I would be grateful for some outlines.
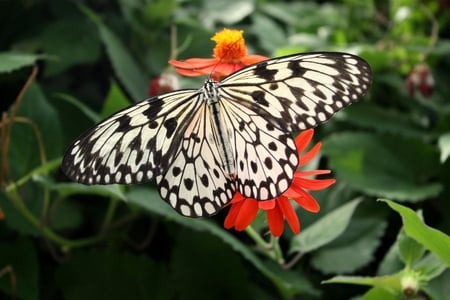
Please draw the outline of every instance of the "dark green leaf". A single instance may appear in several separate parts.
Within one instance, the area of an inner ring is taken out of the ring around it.
[[[49,103],[37,83],[31,84],[18,109],[17,116],[25,118],[33,123],[39,132],[45,151],[45,155],[47,159],[52,159],[61,155],[62,147],[62,132],[59,118],[57,112]],[[24,176],[27,172],[41,163],[39,160],[39,153],[38,138],[31,123],[15,123],[12,129],[11,139],[11,143],[9,151],[9,161],[13,174],[14,178]]]
[[[139,256],[126,253],[118,253],[111,251],[85,251],[81,252],[73,253],[69,261],[59,267],[56,273],[56,283],[60,288],[65,299],[69,300],[90,299],[103,299],[116,300],[131,299],[135,300],[162,299],[169,299],[173,293],[169,272],[163,266],[144,256]]]
[[[100,42],[98,36],[93,27],[85,18],[81,19],[63,19],[52,23],[45,28],[40,38],[45,52],[57,58],[48,62],[45,69],[46,76],[53,76],[60,73],[73,66],[81,64],[93,63],[98,60],[100,53]]]
[[[307,228],[302,230],[300,234],[293,237],[291,243],[290,252],[298,252],[307,253],[319,248],[333,240],[343,233],[350,221],[352,215],[358,204],[360,203],[361,199],[355,199],[322,217],[322,218]]]
[[[315,252],[312,259],[312,265],[324,273],[328,274],[333,273],[350,273],[361,268],[371,262],[374,258],[374,254],[381,242],[380,240],[387,226],[386,222],[374,217],[375,218],[360,218],[352,220],[346,232],[334,241]]]
[[[0,245],[0,272],[2,272],[5,267],[10,267],[14,273],[4,273],[0,278],[0,289],[8,294],[12,295],[12,285],[14,285],[16,296],[21,299],[28,300],[35,300],[39,299],[39,266],[37,253],[33,242],[28,239],[21,238],[13,242],[7,242],[3,241]],[[14,297],[6,297],[4,299],[13,299]],[[11,278],[13,275],[13,281]]]
[[[120,110],[124,108],[129,106],[130,104],[126,96],[118,85],[114,82],[111,83],[110,89],[102,108],[101,114],[103,117],[107,117]]]
[[[197,231],[205,231],[221,239],[225,243],[232,247],[231,248],[239,253],[252,264],[257,269],[263,274],[271,280],[281,293],[286,296],[291,296],[298,293],[316,294],[316,291],[306,284],[301,286],[293,284],[292,278],[281,272],[276,273],[270,268],[252,251],[244,244],[228,232],[213,223],[206,220],[194,219],[184,217],[178,214],[167,204],[161,199],[158,193],[155,189],[136,187],[131,190],[127,195],[129,202],[139,205],[149,211],[164,217],[167,219]],[[303,290],[299,289],[306,288]]]
[[[323,152],[328,156],[331,167],[336,173],[338,178],[346,182],[355,189],[366,193],[370,195],[388,197],[404,201],[416,201],[435,196],[442,191],[442,185],[437,182],[430,182],[430,178],[437,176],[439,161],[438,155],[432,146],[416,140],[406,139],[399,136],[394,136],[364,133],[352,133],[348,132],[332,135],[324,141]]]
[[[115,33],[109,29],[93,11],[85,7],[81,10],[86,13],[97,26],[102,41],[106,48],[107,53],[115,71],[117,76],[120,80],[129,94],[130,94],[135,102],[139,101],[146,98],[148,89],[148,77],[135,60],[125,45]]]
[[[21,68],[34,65],[38,59],[45,58],[45,56],[36,54],[21,53],[13,52],[0,52],[0,73],[8,73]]]

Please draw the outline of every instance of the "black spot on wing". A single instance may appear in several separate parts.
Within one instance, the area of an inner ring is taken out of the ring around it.
[[[302,77],[307,70],[304,68],[300,67],[298,61],[290,61],[288,64],[288,69],[291,70],[292,74],[291,76],[294,77]]]
[[[251,96],[255,102],[263,106],[268,107],[269,105],[268,101],[265,98],[265,92],[258,90],[257,90],[253,92],[252,91]]]
[[[166,135],[167,138],[171,138],[173,134],[174,133],[178,123],[176,119],[174,118],[170,118],[166,120],[165,119],[164,124],[163,124],[166,129],[167,130]]]
[[[254,74],[260,78],[261,78],[267,81],[268,82],[274,81],[274,78],[275,74],[279,71],[275,70],[271,70],[267,68],[267,62],[264,62],[257,64],[254,70]]]

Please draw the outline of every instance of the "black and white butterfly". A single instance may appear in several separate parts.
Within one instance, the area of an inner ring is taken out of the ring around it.
[[[246,197],[265,200],[279,196],[289,187],[298,164],[298,154],[291,134],[316,126],[326,121],[337,111],[356,101],[365,94],[371,83],[371,68],[364,60],[351,54],[330,52],[319,52],[292,55],[268,60],[239,70],[219,82],[208,79],[200,89],[180,90],[153,97],[120,111],[96,125],[81,136],[67,149],[62,164],[62,170],[72,179],[83,184],[127,184],[144,182],[155,178],[161,197],[183,216],[197,217],[211,215],[216,213],[231,200],[236,190]]]

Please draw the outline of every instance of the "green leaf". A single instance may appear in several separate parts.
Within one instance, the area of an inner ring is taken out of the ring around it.
[[[22,117],[32,121],[39,131],[45,151],[46,158],[49,160],[61,156],[62,146],[62,131],[60,122],[57,111],[51,105],[37,83],[32,83],[21,102],[17,114],[18,117]],[[36,135],[32,126],[28,123],[15,123],[12,128],[10,149],[8,153],[10,165],[14,178],[20,177],[24,175],[33,168],[41,164],[39,160],[39,149]]]
[[[8,73],[21,68],[34,65],[37,60],[47,57],[43,55],[23,53],[11,52],[0,52],[0,73]]]
[[[225,243],[231,246],[233,250],[239,253],[264,275],[272,281],[273,283],[284,296],[289,297],[298,293],[302,293],[315,294],[316,292],[312,287],[304,283],[301,285],[291,276],[283,272],[276,272],[265,264],[259,257],[244,244],[228,232],[209,221],[184,217],[175,212],[170,206],[161,199],[156,189],[152,189],[140,187],[130,189],[126,196],[129,202],[140,206],[151,212],[155,213],[181,225],[197,231],[206,232],[218,237]]]
[[[424,139],[428,139],[432,138],[432,134],[430,134],[429,130],[419,127],[408,114],[403,114],[396,110],[389,110],[383,107],[377,106],[371,103],[363,102],[350,107],[342,112],[336,115],[336,120],[345,121],[353,125],[383,133],[387,133],[399,135],[405,137]]]
[[[112,184],[114,185],[97,185],[89,186],[77,183],[57,183],[50,188],[59,192],[61,196],[66,197],[70,195],[76,194],[97,195],[105,197],[110,197],[116,199],[126,200],[120,185]]]
[[[403,222],[405,233],[409,236],[414,239],[441,259],[450,267],[450,237],[446,235],[442,232],[426,225],[422,221],[413,210],[389,200],[385,199],[379,199],[386,203],[394,210],[400,214]]]
[[[205,234],[183,228],[178,229],[172,255],[170,261],[170,268],[173,281],[178,283],[173,287],[183,299],[220,299],[231,291],[239,291],[236,295],[236,299],[250,299],[252,295],[249,289],[251,284],[249,271],[250,269],[243,266],[243,262],[237,253],[224,246],[222,242],[219,238],[212,236],[205,239]],[[193,258],[209,257],[207,259],[193,259]]]
[[[233,24],[240,21],[251,14],[255,10],[255,5],[254,1],[248,0],[233,0],[229,1],[204,1],[204,9],[202,12],[205,16],[202,22],[210,23],[206,25],[209,25],[219,21],[225,24]]]
[[[92,109],[76,98],[72,96],[67,94],[60,94],[62,93],[56,94],[56,96],[63,100],[71,104],[77,108],[79,110],[86,116],[91,120],[96,123],[100,121],[102,119],[99,114],[92,110]]]
[[[400,231],[398,239],[399,255],[400,257],[407,267],[409,267],[423,256],[425,249],[422,245],[415,240],[405,234],[404,231]]]
[[[84,300],[97,299],[121,300],[126,299],[142,300],[147,299],[171,299],[173,294],[169,271],[162,265],[155,262],[147,257],[134,255],[127,253],[118,253],[111,251],[92,251],[86,252],[80,252],[72,253],[70,260],[61,265],[56,272],[56,284],[60,289],[64,299],[71,300],[86,299]]]
[[[440,158],[441,163],[444,163],[450,155],[450,133],[445,133],[439,137],[438,144],[440,151],[441,151]]]
[[[406,139],[399,136],[394,136],[377,134],[348,132],[333,135],[323,141],[323,152],[328,156],[331,167],[336,173],[338,178],[345,181],[350,186],[369,195],[391,198],[403,201],[417,201],[438,195],[444,189],[440,182],[431,182],[431,178],[438,176],[439,160],[437,153],[431,145],[417,140]]]
[[[91,10],[84,6],[80,6],[83,12],[96,24],[100,34],[100,37],[106,48],[106,51],[113,66],[115,72],[128,93],[129,93],[135,102],[142,100],[147,96],[148,86],[148,77],[131,55],[124,43],[101,21],[100,17]]]
[[[376,287],[372,288],[367,292],[363,295],[362,300],[381,300],[379,299],[388,300],[400,300],[399,295],[400,294],[391,292],[383,288],[379,287]]]
[[[297,252],[308,253],[328,243],[336,238],[344,232],[348,225],[355,209],[362,199],[356,199],[349,202],[324,216],[319,220],[307,228],[301,231],[301,233],[293,237],[291,241],[291,245],[289,251],[290,253]]]
[[[50,23],[43,31],[40,37],[44,52],[57,58],[48,62],[44,71],[47,76],[53,76],[66,70],[75,65],[93,63],[98,60],[100,53],[100,42],[97,34],[94,29],[92,24],[88,22],[85,18],[81,19],[69,18],[71,19],[62,19]]]
[[[370,217],[366,218],[360,218],[352,220],[345,233],[329,244],[320,249],[314,253],[311,262],[314,267],[322,272],[327,274],[334,273],[350,273],[355,271],[370,263],[374,258],[374,254],[381,242],[380,240],[384,233],[388,223],[375,217]]]
[[[423,288],[429,297],[430,295],[430,300],[440,300],[448,298],[448,295],[450,295],[450,284],[449,286],[450,278],[450,269],[447,269],[442,275],[437,278],[431,281],[425,286]]]
[[[12,293],[11,284],[15,285],[15,295],[18,298],[26,300],[35,300],[39,299],[39,269],[38,258],[34,244],[31,240],[24,238],[20,238],[13,242],[3,242],[0,246],[0,273],[5,267],[10,266],[14,274],[6,273],[0,276],[0,289],[6,293],[11,295]],[[14,297],[5,297],[5,299],[13,299]],[[11,281],[11,276],[14,276],[13,283]]]
[[[423,279],[428,282],[429,281],[442,274],[448,267],[442,260],[438,258],[432,253],[428,251],[428,254],[424,256],[421,260],[414,264],[413,269],[418,272]]]
[[[130,101],[129,103],[128,99],[119,86],[114,82],[112,82],[111,86],[110,84],[110,89],[105,101],[101,112],[101,116],[106,117],[107,117],[120,110],[126,107],[130,106]]]
[[[398,274],[383,276],[368,277],[352,276],[336,276],[322,282],[323,284],[338,283],[345,284],[364,285],[373,286],[400,292],[401,288],[400,279],[401,281],[401,273],[396,273]]]

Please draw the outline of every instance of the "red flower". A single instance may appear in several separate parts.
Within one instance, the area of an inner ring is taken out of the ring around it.
[[[210,39],[217,43],[214,49],[213,58],[206,59],[204,58],[192,58],[181,61],[170,59],[169,63],[176,67],[176,71],[180,74],[186,76],[196,76],[209,75],[213,74],[219,77],[226,76],[246,66],[263,61],[269,58],[259,55],[248,55],[242,30],[236,30],[224,29],[217,33]]]
[[[263,201],[243,197],[238,191],[231,202],[231,207],[224,223],[224,227],[227,229],[233,228],[238,231],[241,231],[251,224],[260,209],[265,211],[267,218],[268,226],[273,236],[280,237],[284,229],[284,220],[286,220],[292,231],[295,235],[300,232],[300,223],[294,208],[289,200],[294,201],[303,208],[311,212],[318,212],[320,209],[319,205],[313,196],[306,190],[319,190],[324,189],[335,183],[335,179],[307,179],[308,176],[324,174],[329,174],[331,170],[317,170],[305,171],[297,170],[294,174],[294,178],[292,184],[282,195],[274,199]],[[321,142],[317,143],[307,152],[302,154],[310,142],[314,133],[313,128],[300,133],[295,140],[299,156],[299,167],[303,167],[313,159],[317,154],[321,147]]]
[[[0,220],[3,220],[4,218],[4,214],[2,210],[0,208]]]

